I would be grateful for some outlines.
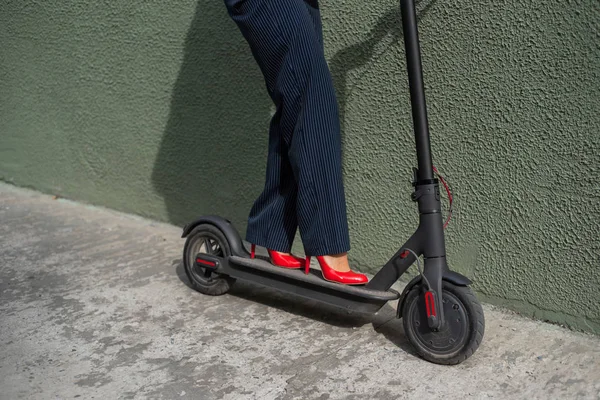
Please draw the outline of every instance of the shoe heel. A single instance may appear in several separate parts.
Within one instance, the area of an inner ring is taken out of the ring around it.
[[[311,256],[306,256],[305,263],[305,274],[307,274],[308,276],[310,269],[310,262]]]

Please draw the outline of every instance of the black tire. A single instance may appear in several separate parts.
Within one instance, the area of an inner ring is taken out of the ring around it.
[[[439,331],[435,332],[428,327],[423,289],[419,283],[407,293],[402,309],[403,325],[405,333],[411,343],[422,358],[433,363],[446,365],[459,364],[471,356],[478,348],[482,340],[485,328],[484,314],[481,305],[469,287],[457,286],[445,281],[443,281],[443,303],[445,324]]]
[[[228,292],[236,279],[224,275],[218,274],[207,269],[195,266],[195,258],[198,253],[206,253],[221,257],[229,257],[231,254],[230,246],[220,229],[210,224],[202,224],[193,229],[188,236],[184,247],[183,256],[183,263],[186,274],[193,288],[202,294],[217,296]]]

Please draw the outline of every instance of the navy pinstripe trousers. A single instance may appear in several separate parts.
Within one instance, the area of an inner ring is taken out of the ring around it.
[[[341,162],[341,143],[338,105],[329,69],[324,56],[321,20],[317,0],[225,0],[229,14],[241,30],[264,76],[267,90],[277,109],[270,123],[269,146],[265,187],[250,211],[246,236],[247,241],[276,251],[289,252],[297,229],[299,229],[306,254],[310,256],[344,253],[350,248]]]

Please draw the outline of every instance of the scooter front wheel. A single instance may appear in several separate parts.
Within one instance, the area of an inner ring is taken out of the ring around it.
[[[418,284],[410,290],[405,299],[402,310],[404,332],[421,357],[433,363],[448,365],[461,363],[471,356],[477,349],[482,341],[485,325],[482,307],[469,287],[457,286],[448,282],[443,282],[442,304],[444,313],[444,323],[440,329],[435,331],[429,327],[427,318],[425,301],[422,286]]]
[[[220,229],[210,224],[203,224],[196,227],[188,236],[184,247],[183,256],[183,263],[186,274],[193,288],[201,293],[209,295],[221,295],[227,292],[235,281],[234,278],[216,273],[209,269],[197,266],[195,261],[198,254],[202,253],[225,258],[230,256],[231,252],[229,244]]]

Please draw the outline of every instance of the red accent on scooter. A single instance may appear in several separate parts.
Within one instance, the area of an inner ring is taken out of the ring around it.
[[[425,299],[427,316],[428,318],[432,316],[434,317],[436,316],[435,303],[433,292],[429,291],[428,291],[426,292],[425,293]]]
[[[251,246],[251,253],[250,258],[253,259],[255,258],[255,252],[256,246],[257,245],[253,244]]]
[[[216,265],[216,263],[201,259],[197,258],[196,261],[198,263],[199,263],[213,267],[217,266]]]
[[[404,259],[411,253],[407,250],[406,250],[400,254],[400,258]]]

